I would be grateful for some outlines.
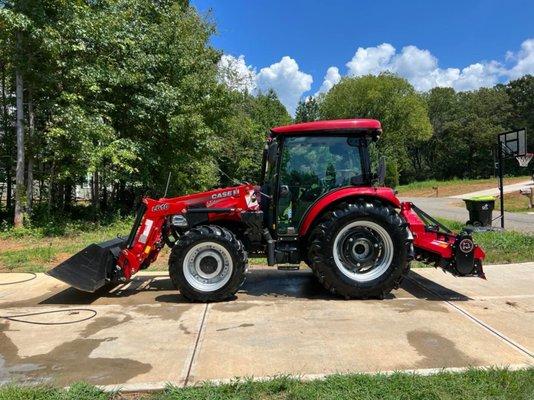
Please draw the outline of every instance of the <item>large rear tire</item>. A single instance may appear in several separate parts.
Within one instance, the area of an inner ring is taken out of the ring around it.
[[[210,225],[195,227],[184,234],[173,247],[169,260],[169,275],[175,287],[181,292],[183,296],[192,301],[203,302],[214,302],[232,298],[244,281],[248,259],[242,243],[235,236],[232,232],[222,227]]]
[[[334,210],[326,213],[310,235],[308,254],[312,270],[326,289],[345,298],[381,298],[397,287],[409,270],[411,239],[406,223],[393,207],[377,201],[360,200],[353,203],[344,203]]]

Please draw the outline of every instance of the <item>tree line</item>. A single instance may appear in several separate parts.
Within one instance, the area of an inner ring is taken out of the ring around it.
[[[381,120],[384,132],[380,152],[387,155],[388,183],[394,186],[399,183],[408,183],[416,180],[462,178],[488,178],[495,174],[495,151],[498,133],[526,127],[528,132],[534,132],[534,78],[531,74],[497,86],[466,92],[458,92],[451,88],[435,88],[425,93],[418,93],[408,81],[400,77],[385,73],[378,76],[350,77],[344,78],[327,93],[314,98],[309,98],[300,102],[297,108],[295,117],[296,121],[309,121],[319,119],[350,118],[358,117],[375,118]],[[507,174],[526,174],[532,170],[519,168],[515,160],[506,164]],[[529,136],[529,150],[534,150],[534,136]]]
[[[230,88],[219,80],[217,64],[222,54],[208,43],[215,27],[184,0],[17,0],[0,2],[0,67],[2,96],[0,166],[1,215],[4,221],[20,226],[56,217],[63,219],[86,213],[92,218],[120,211],[129,214],[141,195],[162,196],[170,173],[169,195],[176,195],[231,183],[233,179],[256,180],[259,174],[257,166],[263,146],[264,136],[270,126],[290,123],[290,116],[272,91],[254,96]],[[79,207],[76,201],[76,187],[82,184],[89,185],[91,207]]]
[[[218,64],[222,53],[208,43],[216,28],[209,17],[202,16],[185,0],[0,0],[0,86],[1,90],[0,131],[0,216],[4,224],[34,225],[73,218],[99,219],[115,213],[131,214],[141,195],[162,196],[170,173],[169,196],[177,195],[245,181],[258,181],[264,141],[270,127],[291,123],[319,119],[367,117],[381,119],[384,129],[380,151],[388,156],[388,178],[391,185],[416,179],[489,176],[493,173],[491,152],[495,133],[514,127],[534,128],[534,83],[531,75],[490,89],[459,93],[450,88],[436,88],[427,93],[419,93],[404,79],[388,74],[343,79],[327,93],[301,102],[293,120],[272,90],[265,93],[248,93],[239,73],[230,69],[222,71]],[[85,186],[89,195],[80,200],[76,189]]]

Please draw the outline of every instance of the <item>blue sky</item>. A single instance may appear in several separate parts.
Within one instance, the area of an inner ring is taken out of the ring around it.
[[[212,16],[217,25],[218,33],[212,40],[213,45],[237,59],[232,63],[236,69],[246,67],[253,75],[253,85],[262,90],[269,86],[274,88],[289,109],[294,108],[295,99],[328,90],[341,76],[350,75],[356,76],[388,70],[404,76],[418,89],[423,91],[435,86],[452,86],[459,90],[470,90],[482,86],[488,86],[529,73],[534,73],[534,1],[468,1],[382,1],[353,1],[345,0],[315,1],[193,0],[192,4],[202,13],[212,10]]]

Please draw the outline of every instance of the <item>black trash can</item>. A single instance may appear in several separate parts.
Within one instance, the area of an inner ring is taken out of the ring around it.
[[[467,221],[466,225],[488,227],[492,225],[492,212],[494,208],[495,204],[495,197],[491,196],[480,196],[467,199],[463,199],[466,204],[466,207],[469,213],[469,221]]]

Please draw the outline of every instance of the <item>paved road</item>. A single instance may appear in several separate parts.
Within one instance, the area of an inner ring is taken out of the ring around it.
[[[265,269],[252,269],[243,288],[235,301],[207,305],[188,303],[173,289],[167,274],[145,272],[129,283],[97,294],[81,293],[41,273],[27,282],[9,285],[5,283],[32,278],[24,274],[0,274],[0,314],[10,316],[42,312],[47,314],[20,316],[10,320],[0,319],[0,382],[43,382],[65,386],[77,380],[129,390],[160,388],[168,382],[178,385],[191,385],[206,380],[224,381],[237,376],[265,377],[280,374],[299,375],[310,378],[337,372],[367,372],[401,370],[424,370],[494,365],[520,367],[534,364],[534,263],[486,267],[487,281],[476,278],[456,278],[433,269],[420,269],[412,273],[402,286],[385,300],[349,301],[332,297],[323,290],[308,271],[282,272]],[[22,321],[45,324],[29,324]]]
[[[445,218],[465,222],[469,219],[468,213],[462,200],[450,198],[422,197],[402,197],[401,201],[410,201],[432,216]],[[534,214],[518,213],[513,213],[505,212],[505,229],[523,232],[534,232]],[[500,226],[500,220],[495,220],[493,226]],[[493,215],[494,218],[498,216],[498,212],[494,210]]]
[[[450,198],[455,198],[459,199],[468,198],[476,196],[496,196],[501,195],[497,186],[495,188],[477,191],[454,196],[450,196]],[[531,179],[526,181],[520,182],[515,184],[505,185],[503,187],[503,191],[506,195],[506,193],[518,192],[521,188],[528,187],[534,187],[534,183]]]

